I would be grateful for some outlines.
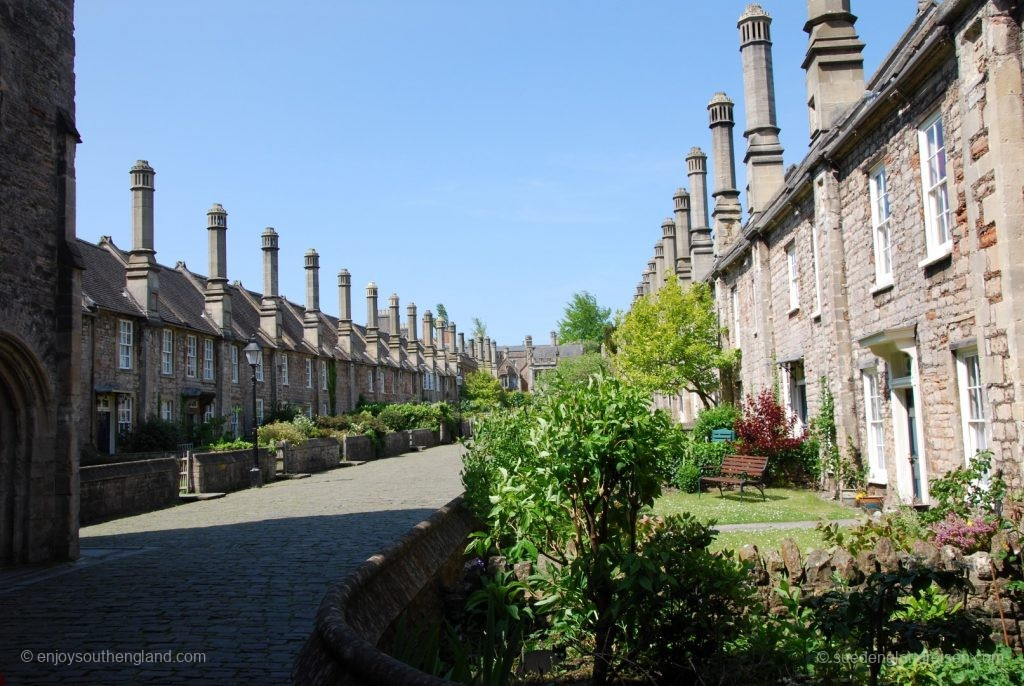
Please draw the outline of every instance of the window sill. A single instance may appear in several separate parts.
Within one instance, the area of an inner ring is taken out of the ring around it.
[[[822,314],[822,311],[819,309],[814,312],[810,315],[812,320],[812,321],[820,323]]]
[[[925,269],[949,258],[952,253],[952,248],[951,243],[947,242],[941,246],[934,253],[929,255],[918,263],[918,268]]]
[[[894,288],[894,282],[892,281],[887,282],[877,283],[870,291],[871,296],[876,296],[889,291]]]
[[[800,310],[799,306],[795,306],[797,307],[791,307],[788,312],[788,315],[791,317],[797,314]]]

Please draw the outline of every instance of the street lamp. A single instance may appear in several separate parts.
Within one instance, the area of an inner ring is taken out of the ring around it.
[[[256,371],[261,355],[261,347],[254,333],[243,350],[252,371],[251,380],[252,384],[253,412],[253,466],[250,471],[250,487],[262,487],[262,480],[258,457],[258,420],[256,410],[256,384],[257,380]]]

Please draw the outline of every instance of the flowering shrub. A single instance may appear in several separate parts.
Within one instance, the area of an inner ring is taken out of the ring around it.
[[[764,389],[756,396],[747,395],[743,404],[742,415],[735,423],[738,438],[743,442],[743,450],[749,454],[765,456],[770,458],[799,450],[806,437],[806,431],[801,433],[796,431],[796,417],[792,415],[777,401],[769,390]]]
[[[939,546],[948,544],[959,548],[967,554],[987,548],[996,529],[996,525],[983,519],[965,519],[951,512],[944,519],[933,524],[931,528],[935,535],[935,543]]]

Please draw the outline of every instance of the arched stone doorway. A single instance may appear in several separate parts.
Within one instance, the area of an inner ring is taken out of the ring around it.
[[[48,558],[54,525],[54,410],[47,378],[37,357],[22,343],[8,334],[0,333],[0,565],[26,563]]]

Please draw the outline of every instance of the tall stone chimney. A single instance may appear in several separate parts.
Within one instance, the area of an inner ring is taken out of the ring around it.
[[[366,287],[367,312],[366,335],[366,352],[375,363],[380,359],[379,350],[379,336],[378,313],[377,307],[378,303],[378,289],[376,283],[371,280]]]
[[[811,143],[815,141],[819,135],[833,127],[839,115],[862,97],[864,92],[863,51],[864,43],[860,41],[855,29],[856,18],[850,11],[850,0],[807,0],[808,20],[803,28],[809,35],[808,48],[802,66],[806,71],[807,100]]]
[[[469,345],[469,356],[475,360],[479,358],[477,358],[477,353],[476,338],[470,338]]]
[[[492,343],[490,337],[484,337],[484,361],[489,369],[492,365],[493,358],[492,353]]]
[[[319,255],[313,248],[305,253],[304,260],[306,275],[306,304],[303,321],[304,340],[315,349],[319,350],[321,345],[320,330],[319,285]]]
[[[156,319],[159,315],[158,307],[159,299],[159,278],[156,268],[154,238],[154,181],[155,173],[146,160],[138,160],[130,171],[132,199],[132,246],[126,271],[126,290],[145,311],[148,317]]]
[[[407,343],[409,347],[415,347],[418,342],[417,325],[417,307],[414,302],[407,305]]]
[[[483,336],[477,336],[476,339],[476,347],[475,345],[476,358],[479,362],[483,363],[485,359],[484,344],[484,340]]]
[[[264,291],[260,309],[260,329],[275,342],[280,342],[282,330],[281,314],[278,302],[278,268],[279,236],[272,227],[267,227],[261,235],[261,246],[263,253],[264,279]]]
[[[694,282],[703,281],[711,269],[713,261],[713,245],[709,223],[707,196],[707,157],[699,147],[693,147],[686,158],[688,175],[691,191],[690,200],[691,204],[690,211],[690,245],[691,277]]]
[[[784,184],[783,149],[779,141],[773,76],[772,45],[770,34],[771,18],[760,5],[750,4],[738,21],[743,69],[744,92],[747,148],[744,160],[747,166],[747,199],[750,215],[762,212]]]
[[[495,340],[490,341],[489,353],[490,365],[493,373],[495,374],[498,363],[497,346]]]
[[[458,352],[463,355],[465,355],[467,351],[466,350],[465,336],[464,332],[458,332]]]
[[[662,224],[662,250],[664,257],[664,283],[668,284],[678,279],[677,270],[676,244],[675,225],[674,220],[670,217],[665,219]]]
[[[684,285],[690,282],[692,277],[690,250],[690,196],[684,188],[678,188],[673,197],[674,203],[674,227],[676,262],[676,272],[678,280]]]
[[[395,360],[400,363],[402,359],[401,332],[400,309],[399,296],[393,292],[389,297],[388,314],[388,329],[389,336],[388,345]]]
[[[663,249],[663,240],[658,240],[654,245],[654,265],[655,263],[654,289],[658,290],[664,285],[665,281],[666,268]]]
[[[533,355],[534,351],[533,344],[533,340],[531,335],[527,335],[524,341],[524,345],[526,358],[526,362],[528,367],[532,367],[533,361]]]
[[[226,290],[227,278],[226,234],[227,226],[227,213],[221,204],[213,204],[207,213],[208,221],[209,255],[209,274],[204,295],[205,308],[211,322],[223,332],[231,329],[231,300]]]
[[[733,102],[724,93],[720,92],[714,95],[708,106],[714,159],[715,189],[712,195],[716,199],[713,213],[714,227],[713,237],[715,252],[720,255],[725,253],[735,237],[742,217],[742,212],[739,202],[739,192],[736,187],[735,161],[733,139]]]
[[[557,347],[558,343],[558,336],[556,331],[551,331],[550,334],[550,344]]]
[[[432,312],[428,309],[424,314],[422,324],[423,329],[422,334],[424,348],[433,351],[435,346],[434,341],[434,321]]]
[[[351,301],[351,277],[348,269],[341,269],[338,274],[339,319],[338,326],[338,335],[339,345],[346,353],[352,353],[352,348],[351,344],[352,334]]]
[[[449,322],[447,326],[447,331],[449,343],[449,349],[451,353],[456,354],[458,353],[457,342],[457,328],[454,322]]]

